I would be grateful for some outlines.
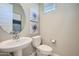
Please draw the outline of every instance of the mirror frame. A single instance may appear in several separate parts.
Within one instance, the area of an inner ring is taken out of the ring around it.
[[[24,29],[24,26],[25,26],[25,20],[26,18],[25,18],[25,13],[24,13],[24,10],[22,6],[20,3],[7,3],[7,4],[12,4],[13,6],[14,4],[18,4],[19,6],[21,6],[22,9],[23,11],[22,14],[23,13],[23,16],[22,15],[20,15],[20,19],[21,19],[21,21],[23,21],[24,20],[23,24],[21,24],[21,31],[17,33],[20,33]],[[8,33],[11,33],[8,31],[5,30],[4,28],[1,26],[4,31]],[[16,14],[13,12],[13,14]],[[19,15],[18,13],[15,13]],[[13,29],[12,29],[12,32],[13,32]],[[22,19],[22,17],[24,18]],[[13,20],[14,18],[12,18]],[[12,26],[14,26],[12,25]],[[22,22],[21,22],[22,23]],[[23,25],[24,25],[24,26]],[[23,27],[22,27],[23,26]]]

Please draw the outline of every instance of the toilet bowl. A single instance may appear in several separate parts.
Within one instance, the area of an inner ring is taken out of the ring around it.
[[[36,49],[36,52],[38,56],[48,56],[52,55],[53,51],[53,50],[50,46],[42,44],[40,43],[42,43],[41,36],[36,36],[31,38],[33,39],[32,43],[33,47],[37,48]]]

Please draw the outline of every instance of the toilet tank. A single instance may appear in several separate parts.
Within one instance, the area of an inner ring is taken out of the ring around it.
[[[41,36],[35,36],[31,38],[33,39],[32,42],[33,47],[35,47],[35,48],[39,46],[41,43]]]

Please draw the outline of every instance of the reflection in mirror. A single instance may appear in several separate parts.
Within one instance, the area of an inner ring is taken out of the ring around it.
[[[13,24],[13,32],[20,32],[21,30],[21,16],[18,14],[13,14],[13,22],[12,20]]]
[[[4,30],[9,33],[11,32],[15,32],[18,33],[22,31],[24,27],[25,21],[25,16],[24,11],[22,7],[19,3],[9,3],[11,4],[7,3],[0,3],[0,25],[3,29]]]

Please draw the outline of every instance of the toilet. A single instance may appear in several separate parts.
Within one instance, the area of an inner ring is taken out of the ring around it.
[[[37,56],[51,56],[53,52],[53,50],[50,46],[42,44],[41,36],[35,36],[31,38],[33,39],[32,43],[33,47],[36,48],[36,52]]]

